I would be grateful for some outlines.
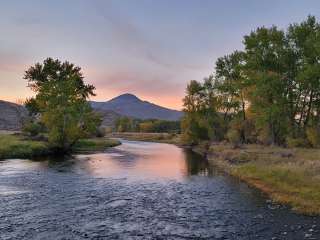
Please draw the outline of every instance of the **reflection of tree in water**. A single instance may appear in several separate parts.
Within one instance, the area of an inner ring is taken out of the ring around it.
[[[209,166],[207,159],[206,159],[200,155],[194,152],[189,149],[186,149],[184,150],[185,154],[185,158],[186,162],[187,170],[188,175],[198,175],[205,176],[212,175],[212,170]]]
[[[53,156],[43,157],[38,157],[33,159],[32,161],[37,162],[39,162],[41,167],[43,168],[47,168],[55,170],[61,172],[69,172],[73,170],[76,162],[74,157],[71,155],[51,155]]]

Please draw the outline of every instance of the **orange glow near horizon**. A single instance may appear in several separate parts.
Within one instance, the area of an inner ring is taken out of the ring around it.
[[[95,97],[91,97],[90,100],[97,101],[107,101],[122,94],[126,93],[130,93],[135,95],[139,98],[144,101],[148,101],[155,104],[168,108],[178,110],[182,110],[182,97],[162,96],[150,96],[146,94],[138,94],[129,91],[127,92],[110,91],[110,93],[103,93],[98,90],[96,91],[97,95]],[[27,88],[21,89],[11,89],[4,86],[0,91],[0,100],[21,104],[23,102],[28,98],[35,96],[33,92]]]
[[[104,102],[125,93],[130,93],[135,95],[142,100],[146,101],[168,108],[178,110],[182,110],[182,100],[184,92],[185,83],[176,84],[175,82],[162,77],[161,75],[150,78],[150,76],[139,72],[123,71],[119,71],[116,69],[111,69],[106,73],[95,66],[91,66],[79,63],[83,66],[82,70],[85,78],[85,83],[92,84],[96,87],[96,96],[90,98],[91,100]],[[23,78],[23,74],[27,67],[25,66],[31,66],[36,62],[32,62],[21,64],[12,64],[12,66],[5,65],[5,69],[0,63],[0,82],[1,86],[0,91],[0,100],[2,100],[16,103],[20,103],[35,95],[27,86],[27,82]]]

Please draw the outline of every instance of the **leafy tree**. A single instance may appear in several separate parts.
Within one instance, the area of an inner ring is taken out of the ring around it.
[[[181,127],[184,142],[188,143],[195,144],[202,140],[221,140],[223,135],[222,131],[221,120],[219,115],[217,111],[218,104],[218,100],[216,94],[216,87],[213,76],[209,76],[208,78],[205,78],[203,84],[196,81],[192,80],[187,87],[187,94],[183,100],[184,104],[184,110],[185,114],[182,120]]]
[[[208,77],[202,83],[194,80],[188,84],[184,101],[185,116],[182,122],[182,133],[185,139],[193,143],[203,140],[218,140],[224,137],[235,143],[254,142],[254,141],[271,144],[298,146],[319,146],[320,98],[320,25],[313,16],[309,16],[306,20],[300,23],[292,24],[285,30],[280,30],[275,26],[270,28],[260,27],[244,37],[244,50],[235,52],[217,59],[215,66],[215,74]]]
[[[239,121],[239,125],[244,125],[247,119],[246,114],[246,110],[248,103],[247,95],[249,83],[245,71],[245,53],[237,51],[229,55],[217,59],[215,70],[216,70],[216,83],[218,91],[219,107],[219,111],[224,112],[224,120],[226,121],[228,116],[233,116],[237,117]],[[234,131],[238,131],[239,141],[243,143],[246,142],[246,138],[244,126],[242,126],[237,129],[233,129]],[[235,136],[235,133],[231,135]]]
[[[288,40],[293,50],[297,56],[297,75],[295,80],[294,91],[295,95],[294,101],[294,110],[293,115],[295,116],[296,124],[300,130],[305,131],[308,125],[313,124],[320,120],[319,111],[320,113],[320,34],[320,25],[313,16],[309,16],[306,21],[299,24],[291,24],[288,30]]]
[[[131,118],[127,117],[121,117],[117,119],[115,125],[116,131],[121,132],[130,132],[134,130],[136,125]]]
[[[283,143],[285,139],[284,136],[286,132],[287,118],[286,110],[287,100],[285,94],[287,81],[283,77],[286,73],[286,40],[284,32],[274,27],[270,28],[260,28],[245,37],[244,43],[246,52],[246,68],[248,69],[247,74],[250,80],[250,84],[252,85],[249,95],[250,101],[252,106],[252,110],[255,114],[257,126],[262,129],[268,129],[269,136],[266,141],[273,144],[279,144]]]
[[[48,57],[42,64],[38,63],[28,69],[25,73],[24,79],[28,80],[28,85],[36,94],[34,98],[28,100],[26,105],[34,114],[39,113],[41,117],[40,121],[44,124],[48,132],[48,137],[51,148],[58,152],[68,152],[79,139],[87,136],[95,132],[101,120],[92,110],[87,100],[90,96],[94,96],[94,85],[89,85],[84,83],[80,67],[68,62],[61,62]]]

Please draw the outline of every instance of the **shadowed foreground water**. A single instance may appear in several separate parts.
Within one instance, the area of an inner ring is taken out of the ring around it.
[[[129,141],[123,141],[123,145],[99,154],[81,155],[62,161],[58,159],[44,159],[36,161],[26,160],[9,160],[0,162],[0,239],[145,239],[320,239],[319,229],[320,219],[295,214],[283,207],[271,204],[269,200],[256,191],[230,177],[221,174],[208,167],[206,160],[195,154],[172,145]]]

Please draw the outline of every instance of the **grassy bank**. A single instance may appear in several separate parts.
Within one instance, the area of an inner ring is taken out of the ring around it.
[[[2,134],[1,136],[0,134],[0,159],[21,158],[29,158],[38,156],[47,155],[49,154],[49,150],[46,143],[45,142],[37,141],[33,141],[25,139],[23,136],[15,135]]]
[[[42,141],[37,141],[31,140],[21,135],[1,134],[0,137],[0,159],[26,158],[31,158],[40,156],[44,156],[52,154],[46,142]],[[80,152],[84,152],[101,151],[109,147],[112,147],[121,144],[119,141],[111,139],[103,138],[96,138],[92,139],[82,139],[75,145],[73,150],[75,153]]]
[[[112,147],[114,147],[121,144],[121,142],[117,140],[113,139],[103,138],[94,138],[90,139],[82,139],[75,144],[74,149],[73,147],[74,152],[93,152],[102,151],[107,148]]]
[[[248,183],[248,184],[256,187],[269,195],[274,201],[288,205],[298,212],[311,215],[320,214],[320,149],[306,149],[302,148],[288,149],[277,147],[270,147],[258,145],[246,145],[240,148],[235,148],[228,144],[211,144],[208,153],[208,158],[211,163],[234,176],[236,176]]]
[[[161,133],[150,133],[130,132],[124,132],[122,133],[118,132],[120,133],[111,133],[110,136],[111,137],[121,138],[129,140],[138,141],[146,141],[153,142],[166,143],[180,145],[180,136],[179,134]]]

